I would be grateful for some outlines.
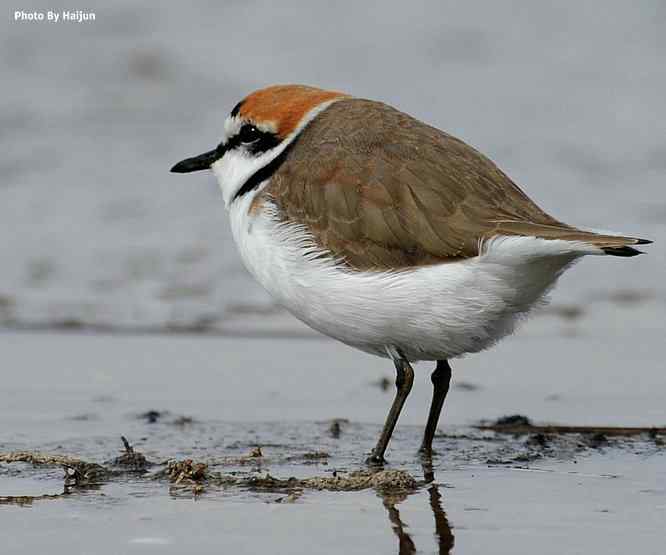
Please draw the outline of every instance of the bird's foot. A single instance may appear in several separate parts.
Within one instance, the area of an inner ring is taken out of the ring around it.
[[[382,467],[387,463],[383,456],[371,453],[369,457],[365,461],[368,466],[373,467]]]

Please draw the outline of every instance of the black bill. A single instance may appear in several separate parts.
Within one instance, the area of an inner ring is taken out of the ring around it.
[[[188,158],[179,162],[172,167],[170,171],[177,173],[186,173],[210,169],[211,165],[218,159],[220,158],[220,154],[219,149],[215,149],[194,157]]]

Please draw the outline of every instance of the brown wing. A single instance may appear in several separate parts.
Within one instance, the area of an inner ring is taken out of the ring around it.
[[[461,141],[381,103],[358,99],[347,99],[333,104],[304,130],[262,196],[271,196],[284,218],[303,224],[310,230],[317,244],[356,269],[378,269],[401,268],[472,257],[478,254],[479,240],[499,234],[521,235],[578,240],[603,237],[575,229],[554,219],[539,208],[503,173],[488,159]]]

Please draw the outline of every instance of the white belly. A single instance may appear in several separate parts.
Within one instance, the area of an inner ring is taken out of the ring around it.
[[[317,249],[303,227],[276,222],[271,210],[263,209],[249,216],[248,209],[253,197],[249,194],[233,203],[230,210],[232,232],[246,267],[275,299],[299,319],[320,332],[359,349],[381,356],[387,356],[387,349],[399,349],[410,361],[448,359],[485,349],[513,331],[516,323],[541,301],[563,270],[581,255],[597,253],[590,245],[561,241],[549,241],[528,237],[498,237],[488,242],[482,255],[465,261],[447,263],[396,272],[359,272],[348,269]]]

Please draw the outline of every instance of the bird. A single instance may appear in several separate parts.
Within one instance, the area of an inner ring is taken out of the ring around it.
[[[433,457],[432,443],[451,380],[450,360],[489,348],[508,335],[536,307],[542,305],[561,274],[584,255],[631,257],[642,253],[634,247],[653,242],[642,238],[586,230],[563,223],[542,210],[491,160],[461,140],[384,103],[306,85],[272,85],[250,93],[234,107],[224,121],[221,140],[213,150],[180,161],[170,169],[177,174],[211,169],[219,184],[237,247],[245,266],[275,301],[310,327],[345,344],[392,361],[396,371],[395,396],[378,439],[366,462],[384,465],[387,446],[414,381],[413,362],[435,361],[431,376],[433,394],[420,449],[423,457]]]

